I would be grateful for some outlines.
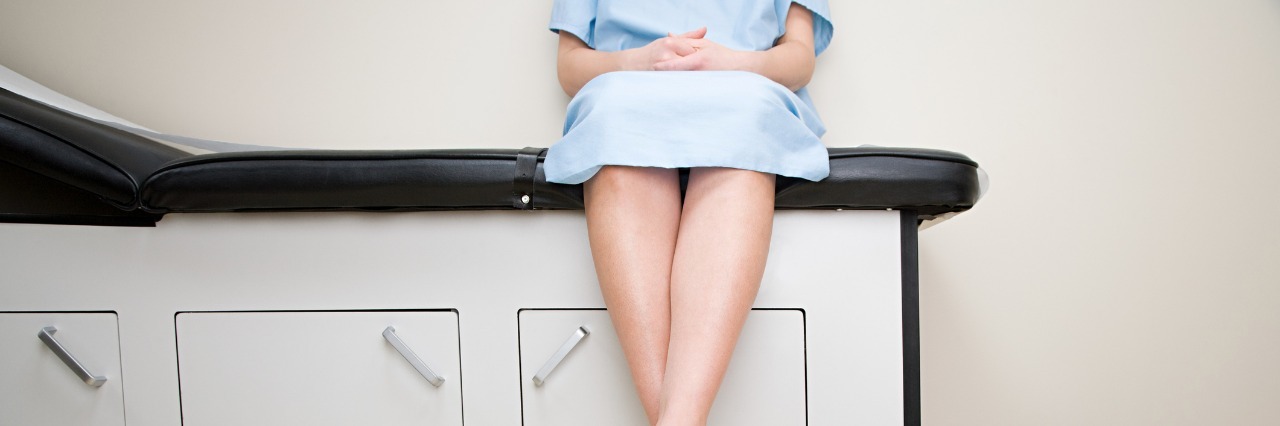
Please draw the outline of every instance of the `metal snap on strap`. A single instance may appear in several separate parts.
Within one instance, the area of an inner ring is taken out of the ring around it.
[[[545,152],[547,148],[529,147],[521,150],[517,153],[516,166],[516,172],[513,181],[512,206],[519,209],[528,210],[535,208],[532,203],[536,188],[536,176],[538,157]]]

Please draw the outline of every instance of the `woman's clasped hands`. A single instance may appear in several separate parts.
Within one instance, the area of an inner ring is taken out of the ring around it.
[[[634,68],[640,70],[665,71],[728,70],[743,70],[748,68],[749,52],[733,50],[704,38],[708,30],[705,27],[681,34],[668,33],[668,36],[658,39],[641,49],[640,63]]]

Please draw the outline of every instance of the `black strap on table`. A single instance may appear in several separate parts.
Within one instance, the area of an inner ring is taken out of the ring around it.
[[[526,210],[534,209],[534,201],[536,173],[538,159],[548,148],[526,147],[517,153],[516,172],[513,182],[513,194],[512,205],[516,208]]]

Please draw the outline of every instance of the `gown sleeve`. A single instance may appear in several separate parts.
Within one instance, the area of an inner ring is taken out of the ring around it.
[[[594,36],[594,29],[596,20],[597,0],[554,0],[549,28],[553,32],[567,31],[580,39],[590,47],[595,49]]]
[[[776,0],[778,15],[781,19],[779,21],[779,25],[783,27],[779,33],[782,34],[785,30],[786,15],[790,8],[790,4],[794,2],[810,10],[813,14],[814,41],[815,55],[819,55],[829,46],[833,33],[833,27],[830,17],[829,4],[828,0]]]

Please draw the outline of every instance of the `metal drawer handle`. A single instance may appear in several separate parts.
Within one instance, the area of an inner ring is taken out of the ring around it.
[[[533,383],[537,386],[542,386],[546,379],[552,372],[563,360],[571,350],[575,348],[581,340],[590,334],[589,330],[585,326],[581,326],[571,335],[542,367],[532,379]]]
[[[445,379],[438,375],[421,360],[397,335],[393,326],[388,326],[381,334],[425,379],[435,387],[439,387],[444,383]]]
[[[50,350],[52,350],[63,362],[68,367],[82,380],[88,385],[96,387],[100,387],[108,380],[106,376],[100,376],[94,375],[72,355],[68,352],[64,346],[52,336],[58,329],[53,326],[46,326],[39,331],[38,336]]]

